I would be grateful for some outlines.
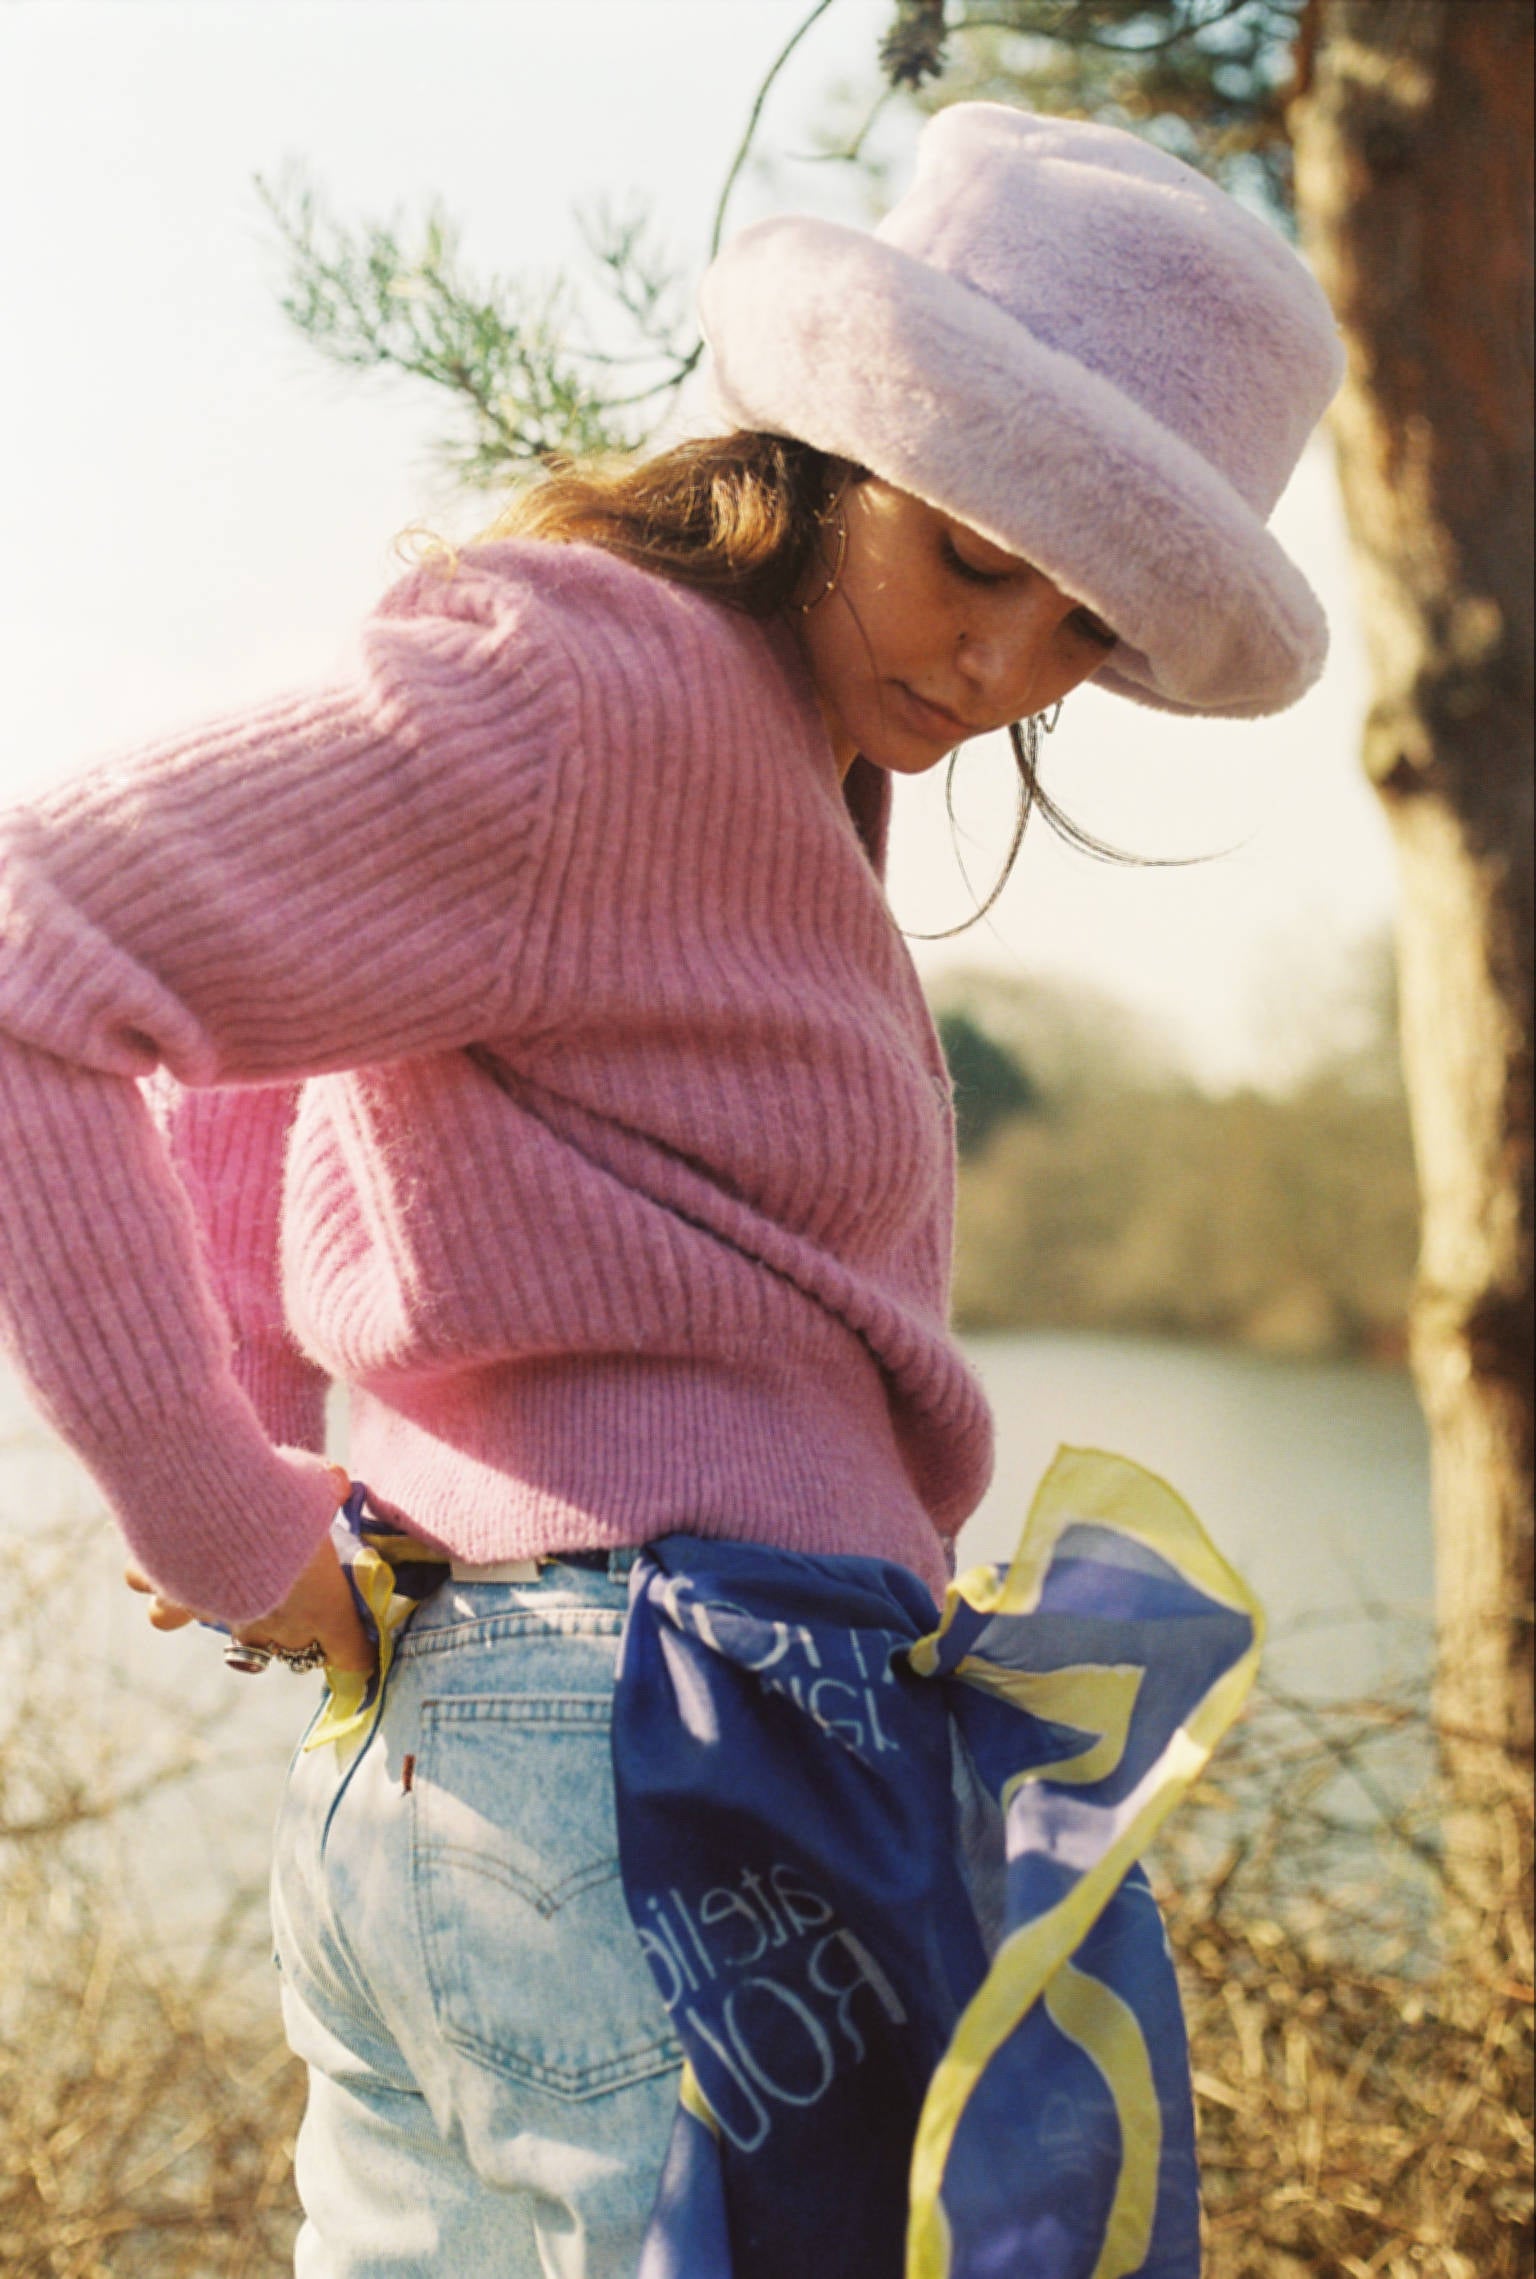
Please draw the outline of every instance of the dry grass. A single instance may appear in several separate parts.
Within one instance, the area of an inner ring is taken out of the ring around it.
[[[8,1994],[0,2066],[5,2145],[0,2167],[0,2268],[35,2279],[270,2279],[290,2269],[295,2217],[290,2153],[302,2100],[302,2072],[288,2056],[273,2010],[260,2013],[242,1997],[243,1910],[234,1910],[191,1980],[147,1955],[90,1871],[33,1859],[7,1879],[5,1947],[21,1981]]]
[[[1532,1812],[1524,1787],[1492,1786],[1475,1821],[1480,1849],[1456,1860],[1434,1841],[1429,1820],[1435,1791],[1426,1719],[1406,1705],[1374,1702],[1298,1718],[1294,1706],[1268,1696],[1222,1765],[1224,1795],[1191,1821],[1162,1883],[1190,2021],[1207,2209],[1207,2279],[1295,2279],[1306,2273],[1361,2279],[1515,2279],[1532,2271]],[[1238,1818],[1228,1796],[1243,1798],[1242,1827],[1213,1848],[1214,1829]]]
[[[138,1891],[207,1872],[197,1852],[171,1844],[161,1806],[177,1805],[195,1826],[210,1766],[243,1764],[237,1729],[173,1684],[162,1695],[104,1669],[84,1644],[80,1617],[104,1562],[100,1530],[81,1527],[8,1544],[8,1621],[0,1639],[0,2195],[0,2269],[26,2279],[273,2279],[290,2269],[295,2228],[290,2155],[303,2083],[283,2044],[265,1965],[268,1944],[260,1890],[208,1874],[193,1936],[169,1941],[163,1920],[152,1921]]]
[[[1186,1990],[1208,2190],[1208,2278],[1499,2279],[1531,2271],[1531,1812],[1518,1794],[1491,1794],[1477,1824],[1492,1848],[1479,1864],[1448,1858],[1434,1822],[1429,1730],[1421,1707],[1380,1701],[1320,1713],[1267,1694],[1157,1868]],[[209,1747],[163,1719],[158,1743],[135,1695],[132,1751],[80,1733],[69,1682],[44,1624],[20,1659],[13,1629],[0,1656],[0,1783],[0,2270],[30,2279],[276,2279],[288,2269],[296,2218],[290,2164],[302,2085],[282,2046],[269,1984],[259,1895],[236,1887],[195,1951],[166,1954],[134,1913],[121,1863],[143,1835],[143,1797],[194,1779]],[[45,1758],[24,1742],[38,1731],[61,1737]]]

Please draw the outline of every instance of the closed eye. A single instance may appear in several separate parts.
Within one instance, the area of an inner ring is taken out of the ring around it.
[[[986,570],[967,560],[946,533],[942,540],[942,550],[947,567],[967,583],[982,586],[990,586],[1002,583],[1013,572]]]
[[[1015,569],[991,570],[980,567],[962,554],[946,532],[942,538],[942,553],[948,569],[965,582],[974,586],[989,587],[1003,583],[1020,573]],[[1117,645],[1118,635],[1091,610],[1081,608],[1067,621],[1077,635],[1106,650]]]

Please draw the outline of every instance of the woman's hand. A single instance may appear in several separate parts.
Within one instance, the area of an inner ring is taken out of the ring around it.
[[[348,1579],[328,1534],[280,1604],[255,1622],[233,1628],[230,1636],[239,1643],[300,1652],[318,1642],[328,1664],[339,1670],[372,1671],[376,1654],[360,1619]],[[177,1630],[197,1618],[195,1611],[165,1598],[140,1570],[126,1569],[128,1587],[150,1597],[149,1619],[152,1626],[161,1631]],[[341,1467],[332,1467],[339,1505],[350,1491],[350,1483]]]

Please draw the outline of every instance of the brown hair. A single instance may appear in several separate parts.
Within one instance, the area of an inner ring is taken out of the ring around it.
[[[797,438],[740,430],[729,435],[684,442],[645,460],[557,462],[545,479],[518,492],[482,538],[520,537],[600,546],[639,567],[714,598],[755,618],[771,618],[790,607],[810,572],[837,462]]]

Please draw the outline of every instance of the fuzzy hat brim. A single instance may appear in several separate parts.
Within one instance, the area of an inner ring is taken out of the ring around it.
[[[820,219],[787,215],[744,229],[711,265],[700,294],[718,406],[736,426],[792,435],[914,494],[1028,560],[1101,616],[1120,636],[1095,684],[1160,709],[1247,718],[1284,710],[1318,678],[1327,652],[1326,618],[1311,588],[1262,521],[1212,464],[1100,375],[1048,345],[969,285],[867,233]]]

